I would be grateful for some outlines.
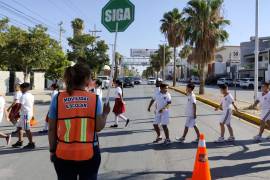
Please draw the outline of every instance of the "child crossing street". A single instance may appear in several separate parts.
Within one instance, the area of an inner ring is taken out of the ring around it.
[[[193,91],[195,87],[193,83],[191,83],[186,86],[187,101],[186,110],[186,114],[187,118],[186,120],[184,132],[181,138],[176,138],[177,141],[181,142],[185,142],[185,139],[188,132],[189,128],[194,128],[194,129],[196,133],[197,137],[193,142],[197,142],[196,143],[199,141],[200,133],[198,128],[196,124],[196,117],[197,119],[196,110],[197,110],[196,105],[196,97]]]
[[[220,106],[214,110],[218,111],[218,109],[222,110],[223,112],[220,119],[220,125],[221,133],[220,137],[214,142],[221,143],[225,141],[224,134],[225,136],[225,124],[227,127],[230,135],[229,137],[226,141],[231,142],[235,140],[234,133],[233,135],[233,130],[231,126],[232,112],[232,108],[234,107],[237,112],[238,110],[238,109],[235,104],[234,101],[233,97],[229,91],[228,90],[228,86],[225,84],[221,85],[220,84],[220,89],[221,93],[223,96]]]
[[[161,125],[164,131],[165,137],[164,143],[168,145],[171,141],[169,135],[169,131],[168,127],[169,121],[169,107],[171,103],[171,96],[169,92],[168,94],[168,85],[163,83],[160,86],[160,92],[156,94],[156,95],[154,98],[156,105],[155,120],[153,124],[157,136],[156,140],[153,141],[153,143],[156,143],[162,140],[162,137],[160,131],[159,125]],[[150,103],[148,110],[149,112],[151,108]]]
[[[260,96],[257,99],[254,104],[249,107],[249,108],[253,109],[259,104],[260,104],[261,110],[261,121],[259,133],[254,138],[254,140],[259,142],[262,141],[262,135],[265,129],[265,127],[267,124],[270,128],[270,84],[265,82],[262,86],[262,92]],[[270,139],[270,137],[266,138],[269,139]]]

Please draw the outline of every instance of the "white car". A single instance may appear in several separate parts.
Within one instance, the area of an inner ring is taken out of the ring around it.
[[[199,77],[192,77],[191,79],[191,83],[198,84],[200,84],[200,80]]]
[[[233,80],[228,78],[220,78],[219,80],[218,78],[217,85],[224,85],[225,84],[229,86],[233,85]]]
[[[101,80],[102,82],[102,89],[106,89],[109,88],[109,84],[110,80],[109,76],[98,76],[97,78]]]
[[[147,79],[147,83],[148,85],[152,85],[156,84],[156,79],[152,77],[151,77]]]
[[[255,85],[254,78],[242,78],[240,81],[240,87],[243,88],[254,88],[254,83]],[[259,80],[258,82],[258,86],[261,87],[262,84]]]

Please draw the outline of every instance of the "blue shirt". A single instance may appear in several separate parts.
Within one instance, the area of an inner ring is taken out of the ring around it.
[[[50,118],[48,119],[55,120],[56,120],[57,112],[56,113],[57,109],[57,98],[58,96],[57,95],[53,97],[51,103],[48,116]],[[101,115],[102,113],[102,100],[98,97],[97,103],[96,114],[97,115]]]

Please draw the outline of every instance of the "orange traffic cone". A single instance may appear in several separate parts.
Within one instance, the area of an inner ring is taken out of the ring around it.
[[[30,121],[30,126],[35,126],[39,123],[38,122],[33,116],[32,119]]]
[[[198,148],[196,156],[194,168],[191,180],[211,180],[211,176],[210,169],[208,161],[208,158],[206,146],[205,139],[203,133],[202,135],[201,133],[200,138],[198,145]]]

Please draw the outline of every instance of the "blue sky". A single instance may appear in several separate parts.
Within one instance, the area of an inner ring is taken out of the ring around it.
[[[58,28],[57,24],[62,20],[65,31],[64,38],[72,36],[72,31],[70,21],[77,17],[82,18],[85,22],[86,32],[93,28],[96,24],[97,29],[103,31],[97,34],[109,44],[113,43],[114,36],[105,29],[101,23],[101,9],[109,0],[0,0],[2,2],[4,2],[28,15],[45,23],[50,25],[49,31],[56,39],[58,36]],[[187,0],[130,0],[136,5],[135,19],[134,23],[124,32],[119,34],[117,51],[126,56],[129,56],[130,48],[156,48],[160,41],[165,39],[159,30],[160,24],[159,20],[162,18],[163,13],[176,7],[177,8],[181,9],[186,6]],[[227,45],[239,45],[241,41],[248,41],[250,36],[254,35],[254,28],[255,0],[224,0],[224,14],[227,19],[231,20],[231,25],[226,28],[230,35],[228,42],[224,43]],[[270,36],[270,25],[269,20],[270,16],[269,12],[270,0],[260,0],[260,25],[259,36]],[[12,23],[21,24],[22,27],[26,28],[25,24],[33,27],[34,23],[15,15],[11,12],[6,11],[0,5],[0,16],[5,15],[10,17]],[[67,48],[67,43],[64,39],[64,47]],[[23,5],[24,6],[19,5],[18,2]]]

